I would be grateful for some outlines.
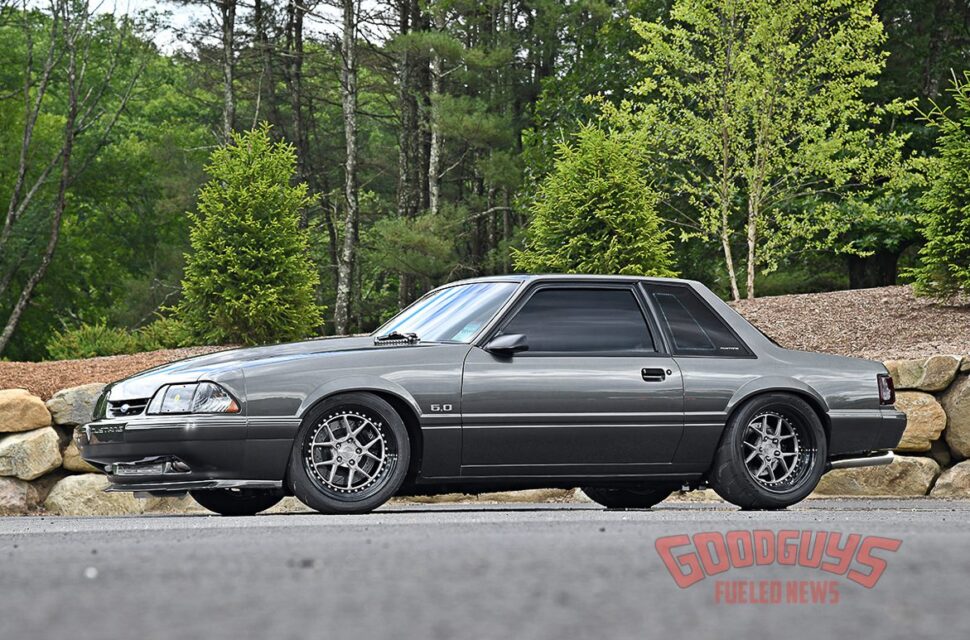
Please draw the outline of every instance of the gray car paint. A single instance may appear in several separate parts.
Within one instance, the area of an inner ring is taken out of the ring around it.
[[[145,416],[126,420],[125,432],[146,443],[195,438],[246,442],[238,476],[282,479],[294,437],[307,411],[324,398],[347,391],[371,391],[396,401],[419,428],[418,483],[495,478],[700,477],[708,470],[725,424],[732,411],[753,395],[778,389],[800,394],[817,408],[830,434],[830,457],[893,447],[892,437],[880,437],[880,425],[898,424],[899,413],[879,404],[876,375],[887,371],[880,362],[779,348],[701,283],[685,280],[624,277],[555,275],[484,278],[467,281],[512,281],[520,283],[514,295],[468,344],[379,345],[369,336],[319,339],[297,343],[226,351],[168,364],[113,384],[108,392],[110,401],[150,398],[163,384],[209,380],[224,386],[240,401],[242,412],[211,425],[191,417],[176,420]],[[689,286],[724,319],[755,355],[751,357],[624,357],[564,356],[550,358],[498,357],[484,350],[484,343],[503,317],[532,287],[558,283],[634,285],[652,281]],[[662,384],[648,383],[639,376],[641,367],[660,367],[670,372]],[[84,457],[103,463],[118,459],[117,455],[98,455],[92,446]]]

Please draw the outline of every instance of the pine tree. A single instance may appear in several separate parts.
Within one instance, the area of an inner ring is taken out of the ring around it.
[[[296,169],[295,150],[288,143],[270,141],[270,126],[264,124],[259,128],[232,136],[232,142],[214,151],[206,169],[211,178],[201,189],[197,211],[188,214],[192,223],[190,237],[192,252],[187,254],[182,299],[177,311],[196,336],[206,342],[256,344],[304,338],[321,324],[321,309],[313,300],[319,276],[307,257],[307,234],[299,228],[300,210],[311,202],[305,184],[290,185]]]
[[[926,242],[919,252],[921,264],[911,271],[917,293],[946,299],[958,293],[970,294],[970,73],[965,73],[963,82],[954,82],[952,92],[959,115],[955,118],[940,110],[929,113],[928,122],[940,131],[937,149],[939,155],[930,161],[930,186],[919,202],[925,211],[920,217]]]
[[[514,253],[516,267],[522,271],[663,276],[673,276],[670,239],[656,212],[656,194],[645,179],[638,160],[639,152],[629,142],[593,126],[585,126],[576,134],[575,144],[561,143],[558,147],[554,168],[542,183],[531,209],[532,217],[525,249]]]

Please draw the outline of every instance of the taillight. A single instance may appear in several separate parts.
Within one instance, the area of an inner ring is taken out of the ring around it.
[[[893,380],[891,376],[887,374],[879,374],[877,377],[880,404],[885,405],[891,405],[895,403],[895,392]]]

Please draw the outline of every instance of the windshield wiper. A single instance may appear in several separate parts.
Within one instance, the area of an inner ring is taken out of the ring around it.
[[[374,343],[390,343],[411,344],[415,344],[420,341],[419,337],[414,332],[404,333],[397,331],[393,331],[374,338]]]

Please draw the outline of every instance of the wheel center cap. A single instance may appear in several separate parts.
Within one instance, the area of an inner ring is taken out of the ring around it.
[[[357,452],[358,447],[354,444],[346,441],[345,443],[341,444],[337,450],[337,454],[345,460],[343,461],[352,461],[356,463],[359,460],[360,456]]]

